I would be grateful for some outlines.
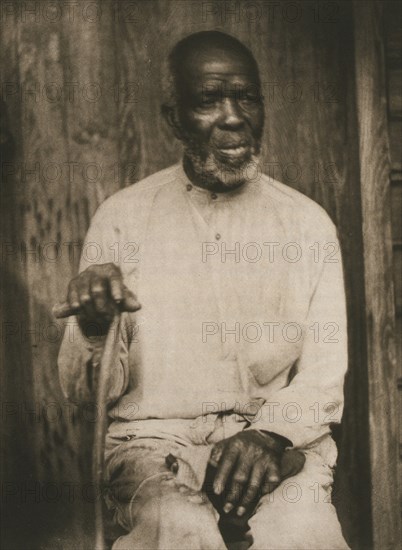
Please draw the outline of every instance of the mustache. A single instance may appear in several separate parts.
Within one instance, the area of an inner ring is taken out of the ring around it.
[[[212,152],[212,154],[216,151],[241,147],[250,147],[252,156],[260,153],[261,145],[261,140],[257,139],[249,134],[241,133],[243,134],[225,132],[224,134],[212,136],[207,142],[202,141],[191,136],[185,136],[182,140],[183,145],[185,150],[197,155],[201,159],[205,160]]]
[[[226,133],[222,135],[214,135],[210,140],[210,144],[218,149],[223,148],[229,148],[243,146],[248,146],[253,145],[255,140],[251,135],[247,134],[233,134],[231,133],[229,134]]]

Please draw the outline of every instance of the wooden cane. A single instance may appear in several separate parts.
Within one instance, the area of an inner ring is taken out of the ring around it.
[[[100,368],[97,389],[96,404],[97,416],[95,425],[94,442],[92,457],[92,478],[96,492],[95,505],[95,550],[106,550],[104,534],[102,501],[103,487],[105,440],[107,428],[107,401],[108,385],[113,363],[115,359],[115,348],[118,341],[118,333],[120,325],[120,312],[116,312],[108,331],[100,364]],[[78,313],[78,310],[71,309],[65,302],[64,304],[56,304],[53,309],[53,315],[57,318],[64,318]]]

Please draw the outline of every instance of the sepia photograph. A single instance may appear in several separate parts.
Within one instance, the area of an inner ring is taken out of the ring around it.
[[[402,3],[392,0],[0,0],[1,394],[1,549],[7,550],[402,550]]]

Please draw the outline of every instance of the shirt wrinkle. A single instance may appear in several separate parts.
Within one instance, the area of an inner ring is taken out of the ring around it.
[[[99,243],[103,253],[99,263],[114,262],[121,267],[127,287],[135,292],[143,308],[125,317],[123,323],[136,327],[132,341],[121,345],[112,373],[114,406],[110,411],[111,418],[121,422],[150,419],[195,418],[206,414],[233,411],[243,412],[257,397],[265,401],[249,427],[276,432],[292,441],[295,446],[305,446],[329,432],[324,405],[334,402],[339,409],[330,421],[340,422],[343,404],[343,380],[347,365],[346,313],[341,257],[338,253],[336,263],[324,263],[323,246],[328,242],[338,243],[333,224],[322,208],[300,193],[262,175],[258,180],[227,194],[222,193],[213,201],[208,190],[191,188],[181,165],[175,165],[115,194],[103,203],[92,221],[86,240]],[[65,335],[59,358],[60,377],[64,391],[72,400],[90,391],[76,387],[87,379],[82,373],[90,353],[86,340],[78,337],[72,343]],[[117,238],[122,251],[126,242],[135,242],[139,248],[138,263],[125,262],[124,254],[116,260],[113,247]],[[325,326],[329,323],[337,327],[336,342],[325,343]],[[295,252],[295,245],[300,247],[301,257],[292,262],[285,253]],[[280,243],[273,248],[274,260],[270,261],[265,243]],[[289,417],[292,402],[300,418],[296,421]],[[320,257],[316,262],[311,248],[319,245]],[[80,270],[92,264],[82,257]],[[114,230],[117,212],[120,235]],[[296,364],[296,376],[289,376]],[[253,261],[256,252],[262,256]]]

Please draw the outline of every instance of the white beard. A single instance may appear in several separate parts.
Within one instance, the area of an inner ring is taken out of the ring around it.
[[[229,189],[235,188],[247,181],[255,178],[256,169],[258,173],[258,157],[253,149],[250,157],[245,160],[231,163],[229,162],[225,163],[215,158],[212,152],[209,152],[206,158],[202,158],[202,154],[198,152],[198,148],[191,143],[185,144],[185,154],[190,160],[195,173],[202,178],[206,186],[211,187],[215,184],[218,183]]]

